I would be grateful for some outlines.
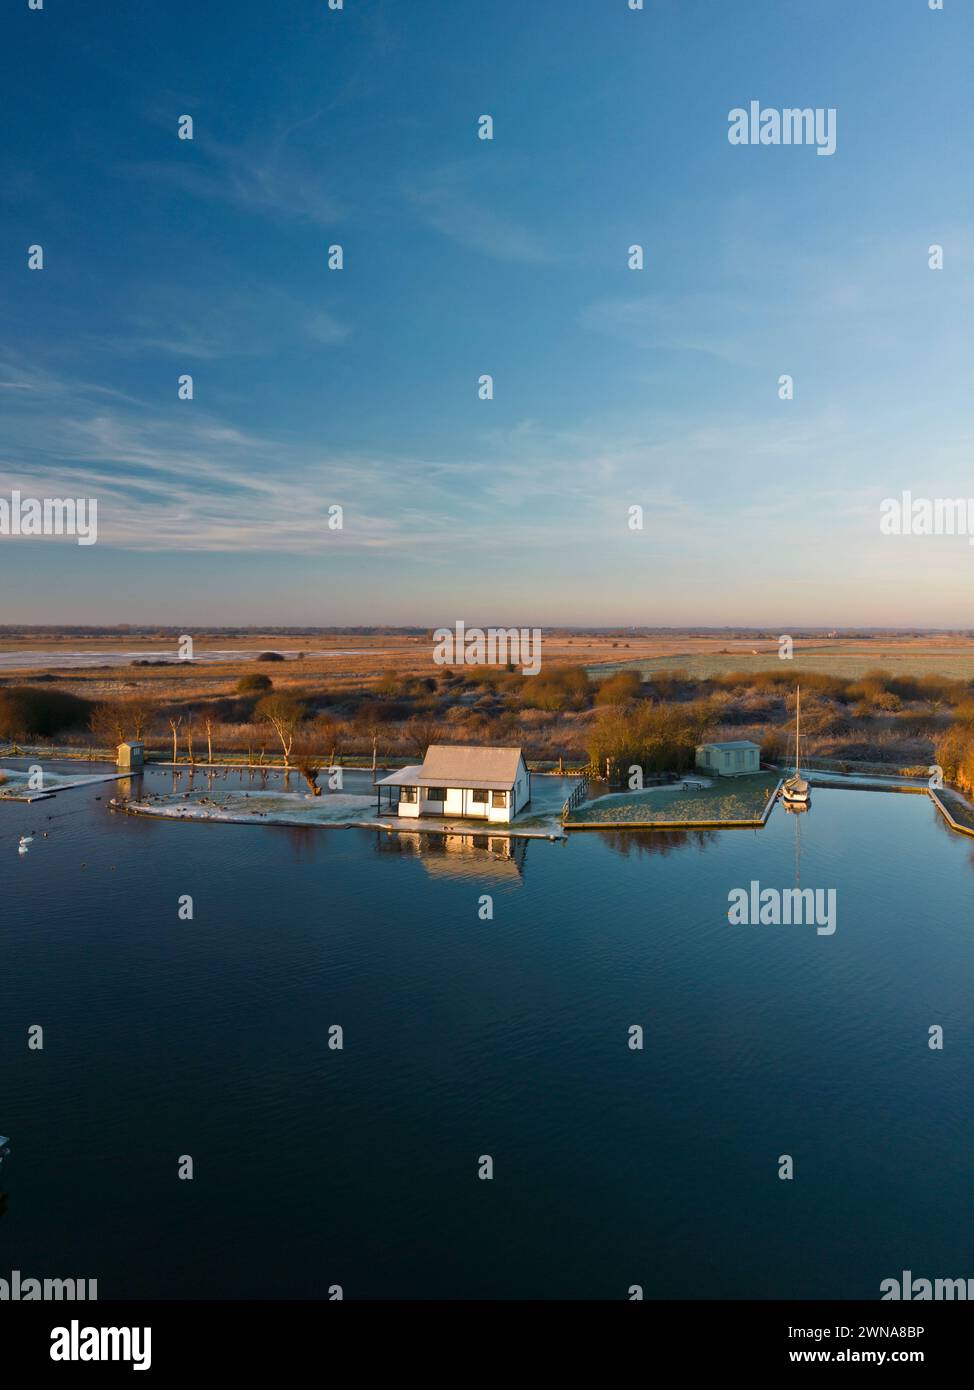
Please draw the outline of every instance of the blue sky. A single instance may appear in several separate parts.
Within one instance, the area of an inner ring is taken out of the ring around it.
[[[967,626],[974,551],[963,537],[881,537],[878,503],[889,495],[974,496],[972,461],[972,14],[957,0],[932,13],[924,0],[651,0],[637,13],[623,0],[347,0],[339,13],[320,0],[216,0],[188,11],[157,2],[5,7],[0,256],[0,495],[98,497],[99,544],[0,537],[0,622],[304,623],[569,623]],[[837,108],[837,151],[729,145],[727,112],[749,104]],[[27,271],[26,248],[44,245],[44,271]],[[193,374],[195,400],[177,400],[177,377]],[[342,244],[346,268],[328,271],[327,247]],[[645,246],[645,270],[627,268],[630,244]],[[930,244],[944,245],[945,270],[928,270]],[[494,116],[494,141],[476,138],[481,114]],[[777,398],[782,373],[795,377],[795,400]],[[344,530],[327,529],[329,505],[344,507]],[[480,374],[494,375],[494,400],[478,399]],[[182,114],[194,116],[194,141],[176,138]],[[628,530],[629,506],[644,507],[644,531]]]

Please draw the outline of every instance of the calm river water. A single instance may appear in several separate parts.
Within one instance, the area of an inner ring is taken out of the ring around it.
[[[918,1277],[974,1277],[974,1109],[974,843],[946,830],[924,797],[821,789],[803,818],[775,809],[766,828],[692,835],[580,832],[564,843],[527,842],[506,853],[378,832],[167,823],[109,813],[109,784],[64,792],[35,806],[0,804],[0,1129],[13,1143],[0,1175],[0,1276],[97,1277],[100,1297],[324,1297],[332,1284],[354,1297],[624,1298],[634,1282],[652,1297],[879,1298],[880,1281],[909,1269]],[[737,886],[794,887],[797,871],[803,886],[837,889],[837,928],[728,925],[728,893]],[[17,855],[17,837],[31,828],[38,834],[26,857]],[[44,1050],[28,1050],[28,1027],[43,1025]],[[194,1180],[177,1179],[180,1155],[193,1156]],[[477,1179],[480,1155],[493,1157],[494,1180]],[[778,1179],[780,1155],[793,1156],[794,1180]],[[943,1051],[928,1048],[930,1026],[944,1027]],[[193,921],[179,920],[179,897],[193,896]],[[328,1048],[330,1025],[344,1029],[343,1051]],[[166,790],[172,775],[151,771],[149,789]],[[642,1052],[627,1045],[634,1024],[645,1029]],[[482,894],[493,897],[493,920],[478,915]]]

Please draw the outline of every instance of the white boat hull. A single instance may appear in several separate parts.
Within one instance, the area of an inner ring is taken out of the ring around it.
[[[807,803],[810,798],[810,788],[808,783],[802,779],[794,778],[784,783],[782,790],[782,796],[785,801],[795,803]]]

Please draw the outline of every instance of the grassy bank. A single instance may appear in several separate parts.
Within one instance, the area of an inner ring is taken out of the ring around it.
[[[960,794],[945,787],[938,790],[937,795],[949,813],[957,823],[974,834],[974,810]]]
[[[777,773],[764,772],[753,776],[719,780],[709,787],[687,789],[664,787],[642,791],[611,794],[583,804],[571,813],[567,826],[611,824],[686,826],[720,823],[751,822],[761,817],[779,780]]]

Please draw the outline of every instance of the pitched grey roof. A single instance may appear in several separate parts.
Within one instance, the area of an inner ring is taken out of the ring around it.
[[[470,745],[430,745],[422,766],[406,768],[381,780],[382,784],[505,790],[513,787],[517,779],[521,755],[521,747],[485,747]]]
[[[699,746],[703,747],[727,750],[750,748],[760,748],[760,745],[750,740],[733,740],[735,741],[710,742]]]
[[[419,765],[405,767],[383,778],[375,779],[375,785],[417,785],[423,768]]]
[[[520,747],[485,747],[473,745],[429,745],[423,764],[423,778],[443,779],[458,778],[465,782],[498,782],[513,786],[516,781],[521,754]]]

